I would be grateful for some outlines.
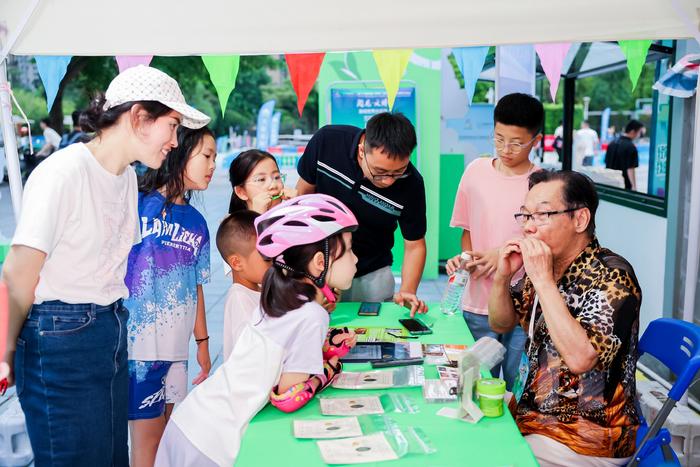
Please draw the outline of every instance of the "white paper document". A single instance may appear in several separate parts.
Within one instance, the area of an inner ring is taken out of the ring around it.
[[[317,444],[320,450],[323,461],[329,464],[352,464],[374,462],[399,459],[397,455],[391,447],[383,433],[378,433],[371,435],[346,439],[327,441],[318,441]]]
[[[382,405],[378,396],[365,396],[367,397],[345,398],[319,398],[322,415],[355,415],[378,414],[384,413]]]
[[[344,438],[362,436],[362,431],[359,423],[357,417],[348,417],[344,418],[340,418],[317,420],[294,420],[294,436],[297,438],[310,438],[314,439],[333,438]]]

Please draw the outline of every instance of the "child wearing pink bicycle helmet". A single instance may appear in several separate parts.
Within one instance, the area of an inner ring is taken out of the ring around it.
[[[355,334],[345,329],[335,329],[328,333],[329,315],[322,305],[324,298],[330,302],[336,301],[331,288],[345,290],[349,288],[355,273],[357,259],[351,248],[351,233],[358,225],[354,214],[341,202],[330,196],[319,194],[302,196],[286,201],[256,218],[255,225],[258,237],[257,246],[260,253],[272,261],[272,265],[265,274],[261,295],[261,307],[253,314],[252,326],[285,349],[281,376],[270,396],[271,403],[280,410],[287,412],[294,411],[306,404],[314,394],[329,385],[342,368],[339,360],[355,343]]]
[[[191,391],[170,418],[157,453],[155,467],[204,467],[233,464],[236,460],[243,435],[249,422],[268,401],[282,412],[293,412],[307,404],[315,394],[329,385],[341,370],[339,359],[355,344],[355,334],[345,329],[329,330],[329,314],[321,305],[323,300],[336,301],[330,287],[344,290],[350,287],[356,271],[357,259],[351,248],[351,232],[357,228],[357,220],[351,211],[339,201],[327,195],[315,194],[297,197],[282,203],[257,217],[254,222],[259,252],[273,263],[263,278],[261,302],[237,339],[231,354],[215,373]]]

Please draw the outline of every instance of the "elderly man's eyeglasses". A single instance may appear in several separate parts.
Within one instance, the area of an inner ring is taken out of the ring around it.
[[[262,187],[266,187],[272,184],[284,184],[286,178],[286,174],[279,173],[270,176],[264,175],[255,176],[245,182],[246,183],[250,183],[257,186]]]
[[[493,139],[495,148],[499,151],[505,151],[509,146],[512,154],[518,154],[525,150],[532,142],[534,142],[538,135],[537,135],[529,141],[525,143],[517,143],[507,142],[503,139],[499,137],[494,137]]]
[[[567,213],[575,211],[584,207],[585,206],[576,207],[563,210],[551,211],[543,211],[531,213],[522,212],[514,214],[515,219],[518,224],[522,226],[526,224],[529,220],[533,220],[535,224],[539,226],[546,225],[549,221],[550,216]]]
[[[381,174],[375,174],[370,165],[368,159],[366,150],[363,149],[363,153],[366,166],[371,176],[373,181],[380,182],[391,179],[395,180],[407,178],[410,174],[407,166],[403,171],[399,173]]]

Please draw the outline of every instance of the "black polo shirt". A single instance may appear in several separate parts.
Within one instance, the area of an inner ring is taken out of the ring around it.
[[[626,169],[638,167],[638,152],[636,147],[633,142],[629,137],[623,135],[608,145],[605,158],[606,168],[622,171],[623,180],[625,189],[631,189],[632,184]]]
[[[357,160],[357,148],[364,130],[353,126],[329,125],[318,130],[309,142],[298,164],[298,174],[307,182],[316,186],[316,192],[336,197],[348,206],[358,219],[359,227],[353,234],[353,250],[358,258],[356,278],[392,264],[393,260],[391,250],[394,244],[394,233],[398,225],[405,240],[413,241],[424,238],[426,231],[426,212],[425,189],[423,179],[411,162],[407,170],[410,174],[407,178],[397,180],[388,188],[378,188],[365,178]]]
[[[605,158],[606,168],[625,171],[630,168],[635,168],[639,166],[637,148],[629,137],[622,135],[617,139],[610,143],[607,149]]]

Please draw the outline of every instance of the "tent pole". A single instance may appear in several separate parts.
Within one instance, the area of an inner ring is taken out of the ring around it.
[[[695,107],[692,167],[688,235],[684,298],[683,305],[683,321],[693,322],[696,292],[698,280],[698,271],[700,255],[700,80],[698,80],[698,87],[695,94]]]
[[[9,183],[15,218],[18,222],[21,208],[22,192],[22,181],[17,146],[17,141],[12,120],[12,105],[9,84],[7,78],[6,60],[0,63],[0,119],[2,126],[5,154],[7,165]]]
[[[571,170],[573,161],[573,141],[574,129],[575,107],[575,96],[576,78],[572,77],[565,77],[564,82],[563,107],[563,139],[562,170]]]

